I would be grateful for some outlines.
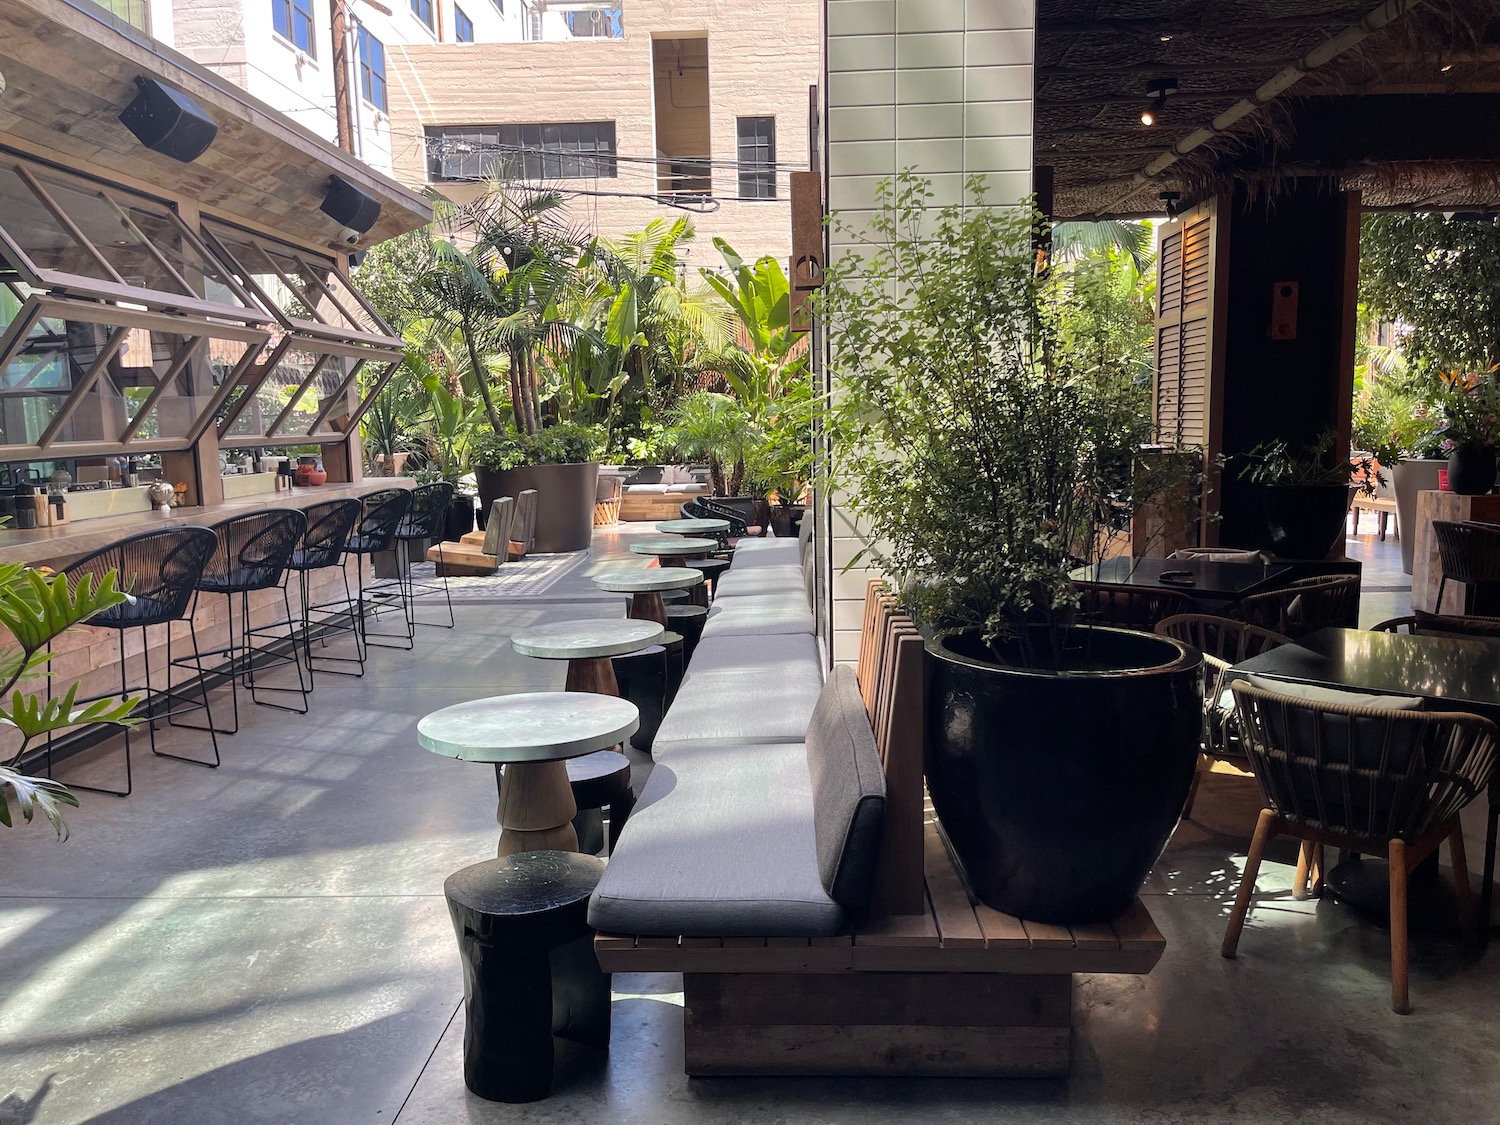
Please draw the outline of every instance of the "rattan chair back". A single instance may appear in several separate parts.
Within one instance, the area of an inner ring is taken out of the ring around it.
[[[243,592],[270,588],[279,584],[306,526],[305,514],[299,509],[274,508],[248,513],[219,522],[209,529],[216,535],[216,548],[205,567],[198,583],[198,590],[210,592]]]
[[[395,538],[405,540],[442,540],[449,508],[455,492],[454,484],[443,481],[419,486],[412,490],[410,508],[398,528]]]
[[[1290,638],[1276,632],[1233,619],[1197,613],[1183,613],[1164,619],[1155,626],[1155,633],[1170,637],[1199,650],[1206,656],[1228,665],[1232,665],[1289,642]]]
[[[366,495],[362,501],[362,513],[353,533],[346,539],[345,550],[351,553],[370,554],[391,550],[397,533],[411,506],[411,490],[403,488],[381,490]]]
[[[337,565],[341,560],[347,541],[362,513],[362,505],[358,499],[342,499],[313,505],[305,509],[306,529],[288,564],[290,569],[302,571],[320,569]]]
[[[1079,619],[1084,624],[1148,631],[1152,631],[1159,622],[1172,616],[1196,612],[1198,605],[1190,595],[1179,591],[1101,582],[1077,581],[1075,585],[1080,595]]]
[[[91,626],[121,629],[157,624],[183,618],[204,569],[218,542],[210,528],[182,525],[147,532],[115,542],[73,562],[61,572],[73,580],[88,575],[100,581],[109,571],[116,571],[119,588],[130,594],[128,601],[104,610],[88,620]]]
[[[1432,525],[1438,548],[1442,576],[1446,579],[1470,585],[1489,582],[1500,582],[1500,526],[1478,522],[1464,522],[1433,520]]]
[[[1267,806],[1287,822],[1321,832],[1366,841],[1371,852],[1384,854],[1391,839],[1414,841],[1452,816],[1486,790],[1495,766],[1497,728],[1487,719],[1471,714],[1398,710],[1310,701],[1236,681],[1232,686],[1243,744]]]
[[[1321,575],[1296,580],[1283,587],[1245,597],[1236,604],[1235,615],[1250,624],[1296,639],[1326,627],[1355,627],[1358,619],[1359,576],[1351,575]]]

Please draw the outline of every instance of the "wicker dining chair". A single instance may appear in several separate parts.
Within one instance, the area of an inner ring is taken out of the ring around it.
[[[1178,591],[1152,587],[1103,582],[1078,581],[1074,583],[1080,595],[1079,620],[1086,624],[1146,631],[1152,631],[1158,622],[1175,615],[1194,613],[1199,609],[1198,603],[1188,594]]]
[[[1233,760],[1248,767],[1234,717],[1234,702],[1228,688],[1228,673],[1233,665],[1290,642],[1289,638],[1275,632],[1232,619],[1197,613],[1175,615],[1158,622],[1153,631],[1198,649],[1204,657],[1203,729],[1200,761],[1182,813],[1183,818],[1190,817],[1202,775],[1210,770],[1214,761]]]
[[[1297,640],[1325,627],[1357,627],[1360,582],[1359,575],[1341,574],[1315,576],[1296,580],[1282,587],[1242,598],[1233,609],[1234,616],[1251,624]]]
[[[1276,834],[1287,834],[1313,844],[1389,856],[1392,1009],[1401,1014],[1409,1013],[1407,887],[1409,873],[1448,840],[1464,933],[1473,940],[1476,920],[1459,816],[1463,808],[1487,789],[1496,763],[1496,727],[1487,719],[1471,714],[1392,709],[1371,704],[1332,702],[1266,689],[1237,679],[1232,686],[1243,743],[1264,801],[1221,949],[1224,958],[1235,957],[1266,845]]]
[[[1469,521],[1465,522],[1434,520],[1432,526],[1438,549],[1441,574],[1437,602],[1437,611],[1442,612],[1446,583],[1450,580],[1463,584],[1465,588],[1462,615],[1473,615],[1476,598],[1482,586],[1500,584],[1500,525]]]
[[[1500,617],[1443,615],[1416,610],[1412,615],[1395,618],[1383,621],[1372,627],[1372,631],[1411,635],[1432,636],[1466,639],[1500,640]]]

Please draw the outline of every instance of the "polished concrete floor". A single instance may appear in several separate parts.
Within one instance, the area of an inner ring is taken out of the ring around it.
[[[86,795],[65,844],[37,826],[0,834],[0,1122],[183,1125],[516,1122],[1047,1122],[1051,1123],[1500,1122],[1500,962],[1495,953],[1475,960],[1442,938],[1413,942],[1413,1015],[1388,1011],[1387,933],[1334,902],[1294,902],[1289,895],[1291,850],[1281,847],[1265,870],[1238,961],[1223,961],[1217,951],[1257,805],[1252,781],[1212,777],[1144,891],[1169,946],[1147,978],[1080,977],[1073,1075],[1068,1081],[691,1080],[681,1076],[681,979],[670,975],[617,976],[612,1045],[608,1054],[561,1042],[553,1097],[527,1107],[484,1103],[465,1092],[461,1074],[461,978],[441,889],[448,872],[494,854],[494,780],[487,769],[432,756],[415,746],[414,722],[427,711],[478,695],[561,686],[561,666],[514,656],[507,635],[537,621],[620,612],[620,601],[576,603],[590,568],[618,561],[619,536],[535,598],[463,603],[457,630],[423,630],[415,652],[377,652],[364,680],[320,679],[307,717],[254,708],[242,734],[224,740],[224,767],[212,771],[140,754],[136,793],[128,800]],[[64,780],[117,771],[119,754],[67,765]]]

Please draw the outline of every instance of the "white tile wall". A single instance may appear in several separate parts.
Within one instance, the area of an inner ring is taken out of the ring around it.
[[[858,230],[868,222],[875,184],[909,166],[933,180],[936,207],[961,202],[964,178],[979,173],[987,178],[989,205],[1012,206],[1032,191],[1032,115],[1035,0],[826,0],[829,205]],[[833,661],[852,662],[857,655],[867,568],[845,570],[865,540],[845,509],[835,506],[832,519],[818,529],[833,572],[825,577],[832,613],[827,628]],[[857,239],[835,231],[829,235],[831,258],[857,251]]]

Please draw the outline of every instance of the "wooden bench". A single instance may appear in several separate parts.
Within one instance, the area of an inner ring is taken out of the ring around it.
[[[885,766],[887,786],[886,833],[871,915],[844,934],[826,938],[655,937],[599,933],[594,944],[601,966],[609,972],[681,972],[685,979],[685,1071],[690,1075],[918,1075],[1016,1077],[1065,1076],[1070,1066],[1073,973],[1148,973],[1165,951],[1164,940],[1140,899],[1109,925],[1066,927],[1022,921],[973,900],[922,791],[921,752],[925,726],[926,655],[921,639],[878,582],[869,586],[859,664],[860,681]]]
[[[1351,509],[1354,527],[1354,535],[1358,535],[1360,512],[1369,511],[1377,515],[1378,538],[1381,542],[1386,540],[1388,522],[1397,513],[1396,500],[1389,498],[1356,496]],[[1396,535],[1400,537],[1401,531],[1397,517]]]
[[[678,490],[645,492],[632,490],[631,486],[625,486],[618,513],[619,522],[655,522],[681,518],[681,504],[700,498],[707,494],[701,489],[682,491]]]

